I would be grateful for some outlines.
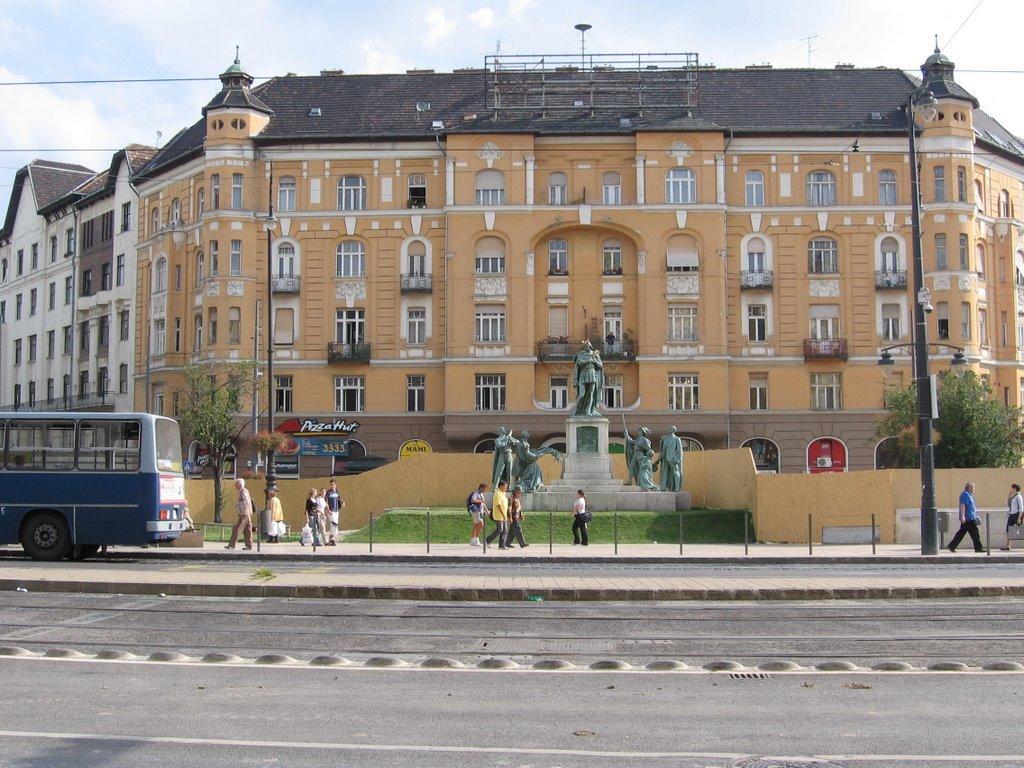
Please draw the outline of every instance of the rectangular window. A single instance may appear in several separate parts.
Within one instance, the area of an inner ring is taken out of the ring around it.
[[[108,394],[109,376],[107,367],[100,367],[97,372],[97,385],[96,394],[104,398]]]
[[[421,307],[410,307],[407,311],[407,336],[409,345],[425,345],[427,336],[427,326],[426,309]]]
[[[835,305],[813,305],[809,308],[810,314],[810,339],[821,341],[826,340],[840,339],[839,307]]]
[[[568,248],[567,241],[563,239],[555,239],[550,241],[548,246],[549,264],[548,274],[553,275],[564,275],[568,273]]]
[[[30,299],[29,306],[29,316],[35,316],[37,312],[38,306],[38,291],[36,288],[32,288],[29,295]]]
[[[232,240],[230,252],[230,276],[237,276],[241,275],[242,247],[242,240]]]
[[[231,208],[238,210],[243,209],[243,175],[239,173],[232,174],[231,199]]]
[[[811,406],[813,410],[838,410],[842,408],[841,389],[841,373],[822,373],[820,374],[811,374]]]
[[[109,315],[101,315],[98,320],[98,345],[101,349],[109,346]]]
[[[213,174],[210,181],[211,185],[211,206],[212,210],[216,210],[220,208],[220,178],[219,174]]]
[[[764,206],[764,175],[760,170],[746,173],[745,184],[745,205],[751,207]]]
[[[621,205],[621,183],[617,174],[607,174],[602,187],[602,204],[607,205]]]
[[[1005,347],[1008,345],[1008,316],[1006,311],[1000,311],[1000,335],[1001,345]]]
[[[24,274],[24,253],[23,249],[18,249],[16,257],[16,264],[17,276],[20,276]]]
[[[48,402],[52,402],[55,398],[55,382],[52,377],[47,379],[46,390],[46,397]],[[2,439],[3,433],[0,427],[0,439]]]
[[[181,352],[181,317],[174,317],[174,352]]]
[[[422,375],[409,375],[407,378],[407,412],[425,412],[426,377]]]
[[[240,340],[241,334],[240,330],[241,322],[240,307],[229,307],[229,311],[228,320],[229,324],[228,331],[228,344],[233,345],[240,344]]]
[[[747,305],[747,337],[749,342],[765,342],[767,337],[767,305]]]
[[[93,422],[82,421],[79,426],[78,465],[79,469],[93,471],[136,471],[140,465],[140,446],[141,426],[138,421],[104,421]]]
[[[66,247],[64,255],[64,258],[69,258],[73,255],[75,248],[75,231],[73,227],[66,229],[65,238]]]
[[[567,201],[567,186],[564,180],[564,175],[560,178],[552,181],[555,183],[549,183],[548,190],[548,205],[565,205]]]
[[[838,274],[838,249],[836,241],[830,238],[819,238],[811,241],[809,247],[809,258],[808,271],[813,274]]]
[[[56,283],[52,282],[48,284],[48,292],[47,311],[51,312],[55,310],[56,302]]]
[[[130,314],[129,310],[123,310],[118,313],[119,327],[119,341],[126,341],[129,339],[130,329]]]
[[[112,273],[111,264],[108,262],[101,265],[101,290],[104,291],[112,289]]]
[[[35,363],[37,356],[37,336],[33,334],[28,337],[28,363]]]
[[[203,334],[203,318],[202,314],[196,314],[194,317],[194,330],[192,352],[196,353],[200,352],[202,348]]]
[[[165,340],[165,319],[156,319],[153,324],[153,336],[151,345],[152,349],[151,354],[157,356],[164,354]]]
[[[831,206],[836,204],[836,185],[835,176],[829,171],[816,171],[808,174],[806,183],[807,201],[808,206]]]
[[[58,251],[58,239],[55,235],[50,237],[50,263],[54,263],[57,261]]]
[[[71,355],[72,351],[73,338],[72,333],[72,325],[67,325],[63,327],[63,337],[62,354],[66,356]]]
[[[752,374],[749,375],[749,408],[752,410],[766,410],[768,407],[767,401],[768,385],[768,379],[767,374]]]
[[[82,291],[81,296],[92,296],[92,273],[91,269],[85,269],[82,274]]]
[[[55,330],[49,330],[47,333],[47,359],[54,359],[55,355]]]
[[[1017,337],[1017,347],[1023,349],[1024,349],[1024,313],[1018,313],[1017,318],[1017,329],[1016,333]]]
[[[978,325],[978,339],[981,346],[985,347],[989,347],[989,340],[987,322],[987,310],[979,308],[977,313]]]
[[[475,409],[479,411],[504,411],[506,399],[506,386],[504,374],[475,374]]]
[[[363,412],[365,408],[365,378],[361,376],[335,376],[335,412]]]
[[[945,167],[936,165],[933,169],[934,177],[934,202],[938,203],[942,203],[946,202],[946,188]]]
[[[475,341],[485,343],[505,342],[505,331],[506,319],[504,307],[478,307],[475,314]]]
[[[30,381],[28,385],[28,402],[30,407],[34,407],[36,402],[36,381]]]
[[[944,271],[948,269],[948,260],[946,234],[939,233],[935,235],[935,262],[937,271]]]
[[[364,343],[365,319],[365,311],[361,309],[336,310],[335,342],[350,345]]]
[[[290,346],[294,344],[295,338],[295,310],[292,308],[275,308],[274,317],[274,344],[282,346]]]
[[[549,403],[551,408],[562,409],[566,408],[568,404],[568,377],[551,377],[549,380]]]
[[[6,466],[8,470],[33,471],[60,471],[73,469],[75,449],[75,421],[57,421],[25,420],[10,422],[8,433],[8,448],[6,456]],[[20,399],[20,388],[16,386],[16,401]]]
[[[38,269],[39,263],[38,243],[31,243],[31,269],[34,270]]]
[[[957,166],[957,199],[959,203],[967,203],[967,187],[966,168],[963,166]]]
[[[623,331],[622,308],[612,306],[605,309],[603,316],[603,326],[605,343],[613,346],[623,339]],[[567,327],[566,335],[569,333]]]
[[[898,341],[901,337],[901,309],[899,304],[893,303],[886,303],[881,306],[882,322],[882,336],[885,341]]]
[[[123,395],[128,393],[128,365],[125,363],[120,363],[118,371],[118,392]]]
[[[127,232],[131,227],[131,201],[122,204],[121,209],[121,223],[120,232]]]
[[[286,179],[282,179],[279,183],[279,192],[278,207],[280,211],[292,211],[296,210],[296,183],[293,177]]]
[[[282,413],[289,413],[293,411],[293,377],[289,375],[284,376],[275,376],[275,412]]]
[[[505,200],[505,192],[504,188],[476,188],[476,205],[492,206],[503,205]]]
[[[669,391],[668,406],[670,410],[699,410],[699,389],[698,376],[693,374],[669,374]]]
[[[23,299],[23,295],[19,293],[15,298],[15,320],[20,320],[22,317]]]
[[[124,254],[119,254],[116,258],[116,278],[115,282],[118,287],[125,285],[126,275],[126,263]]]
[[[554,338],[567,338],[569,330],[568,307],[564,306],[552,306],[548,308],[548,336]]]
[[[478,253],[475,258],[475,270],[477,274],[503,274],[505,271],[505,258],[503,254],[499,253]]]
[[[218,241],[212,239],[209,243],[210,269],[210,275],[215,277],[219,275],[219,246]]]
[[[79,325],[79,359],[87,358],[90,352],[91,342],[91,325],[89,321],[82,321]]]
[[[214,345],[217,343],[218,323],[218,313],[217,308],[211,307],[208,311],[208,318],[207,327],[208,341],[209,345]]]
[[[969,302],[961,302],[961,336],[963,340],[968,341],[971,339],[971,306]]]
[[[70,275],[65,278],[64,303],[66,307],[72,303],[73,293],[73,279]]]
[[[668,339],[672,341],[698,341],[698,310],[696,305],[668,306]]]
[[[624,378],[622,374],[606,374],[603,396],[605,407],[610,408],[623,408]]]

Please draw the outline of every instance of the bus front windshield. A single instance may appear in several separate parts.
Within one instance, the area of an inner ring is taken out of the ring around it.
[[[170,472],[181,473],[183,469],[179,426],[175,421],[168,419],[156,419],[156,448],[157,470]]]

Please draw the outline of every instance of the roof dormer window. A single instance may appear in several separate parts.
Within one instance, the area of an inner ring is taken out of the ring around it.
[[[322,117],[322,111],[320,107],[312,107],[309,111],[309,117]]]

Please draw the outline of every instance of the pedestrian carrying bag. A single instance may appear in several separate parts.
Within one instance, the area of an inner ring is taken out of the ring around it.
[[[1010,525],[1007,530],[1007,535],[1010,540],[1024,540],[1024,525]]]

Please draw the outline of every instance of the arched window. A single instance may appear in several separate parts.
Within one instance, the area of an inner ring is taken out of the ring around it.
[[[154,206],[151,211],[151,217],[150,234],[155,235],[159,228],[159,208],[156,206]]]
[[[880,270],[887,273],[893,273],[898,272],[900,268],[899,251],[899,245],[897,240],[892,237],[886,237],[881,241],[880,248]]]
[[[745,202],[746,206],[763,206],[765,203],[764,188],[764,173],[760,171],[748,171],[745,175]]]
[[[605,205],[621,205],[621,178],[619,173],[615,172],[605,172],[602,177],[602,203]]]
[[[201,187],[196,191],[196,217],[197,219],[202,216],[205,211],[205,188]]]
[[[346,210],[350,211],[366,209],[366,183],[364,178],[360,176],[344,176],[338,180],[338,197],[337,206],[338,210]]]
[[[552,172],[548,178],[548,204],[553,205],[563,205],[567,203],[567,175],[562,172]]]
[[[173,198],[171,204],[171,223],[176,224],[181,223],[181,206],[179,198]]]
[[[166,290],[167,286],[167,259],[161,256],[156,262],[154,271],[153,288],[154,292],[161,292]]]
[[[296,273],[296,250],[294,244],[290,243],[279,243],[277,246],[277,267],[276,271],[278,277],[293,277]]]
[[[348,240],[338,244],[336,251],[336,277],[365,277],[365,247],[360,241]]]
[[[426,266],[426,245],[421,241],[414,241],[408,244],[407,253],[407,274],[411,276],[422,276],[427,273]]]
[[[823,437],[809,442],[807,449],[807,468],[810,473],[843,472],[847,470],[847,450],[845,444],[840,439],[829,437]]]
[[[287,212],[296,210],[297,201],[296,196],[297,187],[295,178],[290,176],[284,176],[279,180],[278,187],[278,210]]]
[[[408,179],[408,199],[407,204],[409,208],[425,208],[427,205],[427,186],[426,177],[421,174],[411,174]]]
[[[985,204],[983,186],[981,180],[976,180],[974,183],[975,197],[975,205],[977,211],[983,213],[985,209]]]
[[[602,270],[604,275],[621,275],[623,271],[622,266],[622,244],[620,239],[608,239],[604,241],[602,248],[603,255]]]
[[[815,171],[808,174],[806,184],[807,202],[808,206],[831,206],[836,204],[836,183],[834,174],[828,171]]]
[[[1004,189],[1000,192],[999,213],[999,217],[1008,218],[1012,215],[1011,209],[1010,196],[1008,191]]]
[[[837,243],[833,238],[824,237],[812,239],[808,244],[808,272],[815,274],[835,274],[839,273],[838,264],[838,248]]]
[[[502,171],[494,169],[487,169],[476,172],[476,205],[503,205],[505,201],[505,177]]]
[[[665,182],[666,191],[665,195],[666,203],[675,204],[691,204],[696,202],[696,180],[694,170],[687,168],[675,168],[666,171]]]
[[[568,274],[568,245],[565,239],[557,238],[549,241],[548,246],[549,264],[548,275],[564,275]]]
[[[891,170],[883,170],[879,172],[878,181],[878,197],[880,205],[897,205],[897,180],[896,173]]]
[[[1015,255],[1014,272],[1014,282],[1018,285],[1024,285],[1024,250],[1018,250]]]
[[[767,271],[767,263],[766,254],[767,250],[765,241],[759,237],[753,237],[748,242],[746,248],[746,256],[745,271],[752,273],[763,273]]]
[[[751,451],[756,469],[760,473],[778,473],[780,469],[780,454],[778,446],[772,439],[760,437],[746,440],[740,447],[748,447]]]
[[[882,469],[907,468],[902,458],[897,437],[888,437],[883,439],[875,446],[874,453],[874,466],[875,470]]]
[[[699,441],[694,438],[680,436],[682,446],[684,451],[703,451],[704,447]]]
[[[196,256],[195,269],[196,285],[200,284],[205,278],[205,258],[202,250],[196,250]]]
[[[479,441],[474,445],[473,452],[476,453],[493,453],[495,449],[495,439],[493,438],[485,438]]]
[[[986,254],[984,245],[980,242],[976,244],[976,270],[979,277],[984,277],[986,274]]]
[[[480,274],[505,274],[505,246],[504,241],[496,237],[484,237],[477,242],[475,250],[475,273]]]
[[[699,272],[699,257],[697,241],[693,236],[685,234],[679,234],[671,237],[668,242],[666,251],[667,261],[666,267],[668,272]]]

